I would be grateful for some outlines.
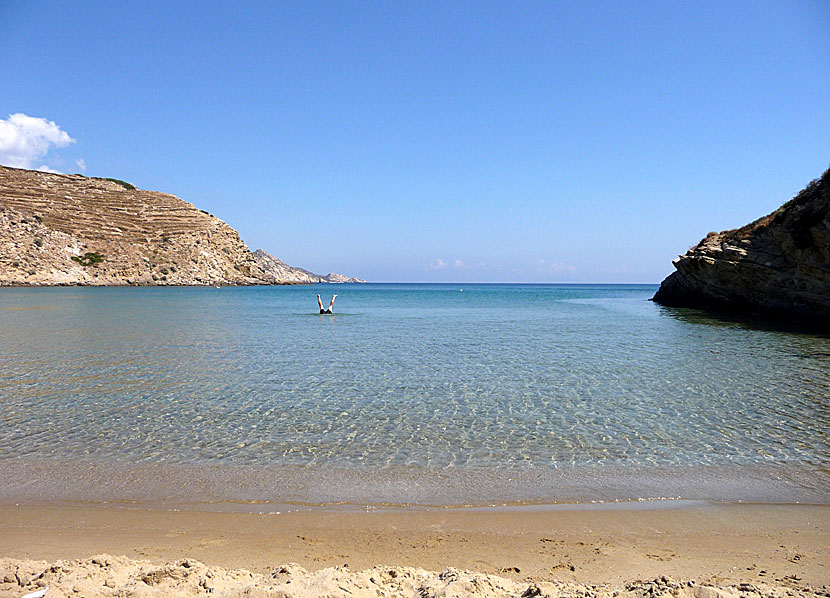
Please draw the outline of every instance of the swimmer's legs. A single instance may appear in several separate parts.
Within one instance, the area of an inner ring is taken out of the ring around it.
[[[332,298],[328,309],[331,310],[332,310],[334,302],[337,296],[335,293]]]
[[[317,299],[320,311],[322,312],[324,308],[322,303],[321,298],[319,294],[317,294]]]

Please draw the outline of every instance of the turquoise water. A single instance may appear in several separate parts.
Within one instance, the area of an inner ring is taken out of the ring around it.
[[[828,502],[830,495],[827,431],[830,420],[830,338],[721,321],[690,310],[664,308],[648,301],[655,285],[365,285],[273,287],[0,289],[0,481],[0,499],[107,500],[337,501],[449,504],[499,500],[514,501],[607,500],[654,497]],[[315,314],[318,291],[326,302],[337,291],[334,317]]]

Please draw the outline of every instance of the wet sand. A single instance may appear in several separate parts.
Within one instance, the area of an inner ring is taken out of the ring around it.
[[[438,573],[449,567],[497,576],[518,584],[560,582],[625,588],[630,582],[666,577],[716,586],[745,583],[814,590],[830,583],[830,506],[692,503],[676,509],[659,503],[583,509],[469,509],[334,511],[311,510],[271,515],[185,511],[177,512],[82,506],[0,506],[0,557],[6,557],[6,567],[39,560],[43,566],[59,560],[86,559],[99,554],[117,555],[158,565],[187,558],[228,570],[246,569],[257,575],[273,573],[283,564],[296,563],[308,571],[356,572],[374,567],[412,567]],[[0,595],[22,596],[24,586],[0,583]]]

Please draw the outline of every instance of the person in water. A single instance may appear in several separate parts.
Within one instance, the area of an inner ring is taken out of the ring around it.
[[[319,294],[317,294],[317,298],[320,311],[320,314],[332,314],[333,306],[335,299],[338,295],[334,294],[331,300],[330,304],[328,308],[324,308]]]

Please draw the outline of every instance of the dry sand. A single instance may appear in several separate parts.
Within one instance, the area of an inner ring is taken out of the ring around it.
[[[673,509],[659,508],[576,510],[485,510],[455,509],[353,512],[300,511],[278,515],[151,511],[102,507],[0,506],[0,596],[18,597],[49,585],[47,596],[320,596],[626,596],[669,596],[707,598],[729,595],[829,595],[830,506],[701,504]]]

